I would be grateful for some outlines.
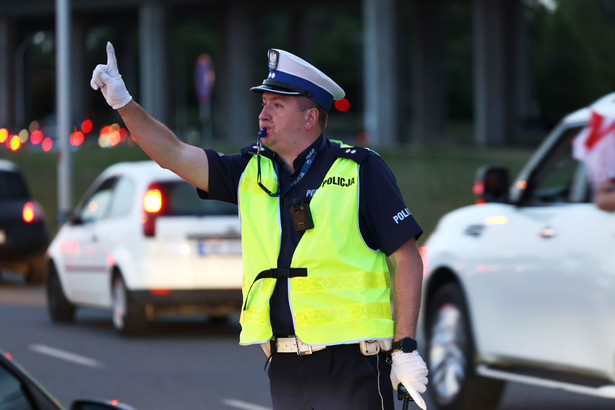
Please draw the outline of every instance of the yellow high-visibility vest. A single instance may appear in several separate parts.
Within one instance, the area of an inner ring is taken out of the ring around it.
[[[359,200],[358,178],[359,164],[351,159],[337,158],[309,203],[315,228],[305,231],[293,255],[291,267],[295,272],[307,270],[307,275],[276,279],[271,277],[257,278],[258,274],[276,268],[281,239],[280,212],[290,212],[280,209],[279,198],[269,196],[257,183],[257,155],[248,162],[239,185],[239,203],[241,218],[244,275],[243,280],[244,307],[240,319],[241,327],[240,344],[264,343],[272,337],[269,301],[277,280],[288,280],[292,313],[296,335],[305,343],[313,345],[333,345],[366,340],[387,339],[393,337],[394,327],[391,311],[389,273],[384,253],[369,248],[362,239],[359,228],[358,204]],[[261,182],[274,193],[277,188],[277,180],[271,159],[261,156]]]

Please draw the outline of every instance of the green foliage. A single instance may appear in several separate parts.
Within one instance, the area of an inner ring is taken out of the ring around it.
[[[314,64],[326,73],[335,73],[335,79],[346,92],[347,99],[351,102],[351,110],[361,110],[360,106],[355,104],[359,101],[360,85],[363,79],[362,66],[363,68],[362,51],[363,43],[361,22],[359,9],[348,7],[332,10],[321,10],[313,16],[313,24],[323,29],[315,31],[314,39],[314,53],[313,58]]]
[[[613,15],[605,15],[600,0],[577,1],[573,0],[559,0],[554,11],[541,7],[533,7],[530,21],[533,55],[535,82],[537,98],[540,103],[543,118],[550,122],[556,121],[565,114],[584,105],[592,102],[601,96],[615,89],[615,57],[612,50],[615,39]]]

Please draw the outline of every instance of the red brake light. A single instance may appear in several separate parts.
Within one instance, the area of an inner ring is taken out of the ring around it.
[[[477,196],[477,197],[474,203],[478,205],[487,203],[486,199],[483,196],[483,195],[485,191],[485,186],[483,181],[481,180],[476,180],[472,188],[473,193]]]
[[[144,212],[143,219],[143,232],[146,237],[151,237],[155,236],[156,221],[156,217],[163,207],[163,199],[161,190],[155,187],[150,187],[145,194],[143,201]]]
[[[23,207],[22,210],[22,218],[24,222],[29,223],[33,222],[35,220],[36,214],[34,204],[31,202],[26,202]]]
[[[144,208],[146,212],[151,213],[156,213],[160,211],[162,207],[162,195],[160,190],[156,188],[150,188],[146,193],[144,199]]]
[[[474,185],[472,190],[475,195],[480,195],[484,193],[484,185],[483,181],[475,181]]]

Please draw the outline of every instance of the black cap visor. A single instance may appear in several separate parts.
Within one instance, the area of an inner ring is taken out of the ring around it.
[[[274,80],[268,78],[263,81],[263,83],[257,87],[253,87],[249,90],[256,92],[268,92],[286,95],[303,95],[311,98],[311,94],[307,91],[286,82]]]
[[[250,92],[251,91],[259,93],[268,92],[276,94],[289,95],[303,95],[301,92],[277,86],[263,84],[258,86],[250,88]]]

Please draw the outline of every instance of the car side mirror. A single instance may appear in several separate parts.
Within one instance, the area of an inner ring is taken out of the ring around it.
[[[80,225],[84,223],[84,222],[81,217],[73,213],[71,213],[68,217],[68,223],[71,225]]]
[[[477,171],[473,188],[473,192],[476,196],[476,203],[481,204],[490,202],[503,203],[507,203],[509,199],[508,195],[510,183],[508,168],[497,166],[486,166],[478,169]]]

